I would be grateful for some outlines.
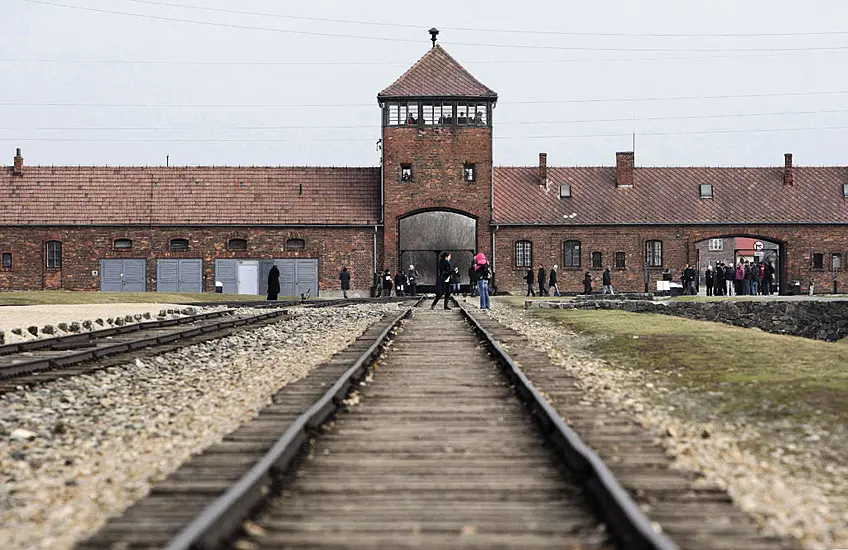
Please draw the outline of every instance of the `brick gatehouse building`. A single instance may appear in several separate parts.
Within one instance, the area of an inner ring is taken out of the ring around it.
[[[218,280],[226,292],[263,293],[265,274],[275,262],[282,270],[282,294],[336,291],[340,267],[350,266],[353,288],[362,294],[369,289],[375,269],[397,270],[415,263],[426,283],[433,282],[437,253],[449,249],[464,273],[474,252],[483,250],[492,261],[499,289],[523,293],[526,267],[558,265],[561,290],[577,292],[586,271],[599,271],[609,264],[618,290],[652,290],[666,267],[678,274],[687,263],[706,268],[703,259],[724,252],[727,262],[739,256],[732,243],[743,240],[768,254],[777,267],[781,292],[786,293],[792,280],[801,280],[804,292],[813,281],[817,292],[832,291],[834,276],[844,289],[848,278],[839,268],[848,249],[848,167],[793,167],[791,154],[786,154],[783,166],[759,168],[637,167],[633,152],[616,152],[614,167],[552,167],[543,152],[532,167],[498,167],[493,165],[492,130],[497,94],[474,78],[437,44],[403,75],[377,96],[382,122],[382,166],[358,168],[290,167],[95,167],[26,166],[19,149],[12,165],[0,175],[0,290],[147,290],[213,291]]]

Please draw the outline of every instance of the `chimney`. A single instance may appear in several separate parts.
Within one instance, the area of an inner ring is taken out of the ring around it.
[[[23,176],[23,158],[21,155],[21,149],[17,147],[16,151],[16,155],[14,158],[13,171],[13,175],[18,176]]]
[[[616,188],[629,188],[634,186],[634,152],[616,152]]]
[[[548,185],[547,166],[547,154],[543,152],[539,153],[539,183],[540,187],[544,187],[547,189]]]
[[[794,175],[792,153],[785,153],[784,178],[784,185],[793,185],[794,179]]]

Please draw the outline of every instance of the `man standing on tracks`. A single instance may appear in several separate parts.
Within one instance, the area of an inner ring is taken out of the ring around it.
[[[343,296],[346,300],[348,297],[348,291],[350,288],[350,281],[351,277],[349,272],[346,266],[343,266],[342,270],[339,276],[341,287],[343,294]]]
[[[434,309],[442,296],[444,296],[444,310],[450,310],[449,303],[451,292],[451,288],[453,268],[450,262],[451,258],[450,252],[443,252],[439,261],[436,284],[436,296],[431,305],[431,309]]]
[[[268,276],[268,280],[267,299],[273,301],[278,299],[278,295],[280,291],[280,284],[279,279],[280,275],[278,267],[275,265],[273,265],[269,272]]]
[[[410,287],[411,295],[416,296],[417,294],[417,281],[419,277],[419,272],[415,269],[414,265],[411,264],[408,269],[406,275],[409,287]]]

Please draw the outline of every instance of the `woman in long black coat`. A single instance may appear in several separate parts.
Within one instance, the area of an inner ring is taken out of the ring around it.
[[[339,277],[343,294],[343,296],[346,300],[348,297],[348,290],[350,290],[350,284],[351,276],[346,266],[344,266],[341,271]]]
[[[453,273],[453,269],[450,262],[451,256],[449,252],[443,253],[438,265],[438,270],[436,282],[436,296],[431,305],[431,309],[433,309],[443,295],[444,297],[444,309],[450,310],[449,303],[451,292],[451,280]]]
[[[280,290],[280,286],[279,277],[280,275],[279,270],[275,264],[269,272],[268,277],[268,289],[267,300],[277,300]]]

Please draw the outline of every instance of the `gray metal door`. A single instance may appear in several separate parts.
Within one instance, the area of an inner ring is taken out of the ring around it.
[[[296,286],[295,291],[296,295],[308,293],[312,296],[318,296],[319,292],[318,283],[318,259],[299,259],[294,262],[296,262]]]
[[[275,260],[260,260],[259,281],[259,295],[267,295],[268,289],[268,276],[271,269],[275,264]]]
[[[215,281],[223,283],[223,293],[233,294],[237,294],[237,260],[231,259],[217,259],[215,263]]]
[[[280,271],[280,284],[281,288],[280,292],[281,296],[296,296],[296,268],[295,264],[296,260],[290,259],[275,261]]]
[[[157,291],[162,292],[202,292],[202,260],[198,259],[165,259],[157,261]]]
[[[146,261],[142,259],[103,259],[101,262],[101,291],[110,292],[144,292],[146,289]]]

